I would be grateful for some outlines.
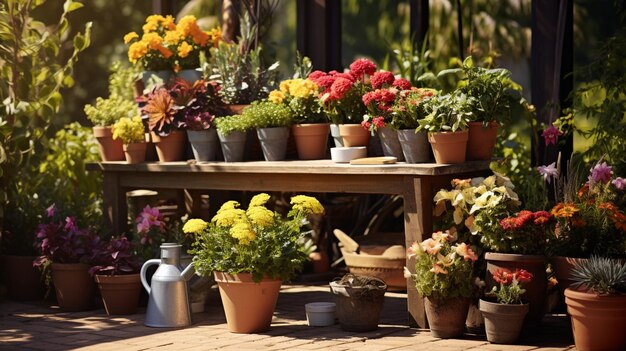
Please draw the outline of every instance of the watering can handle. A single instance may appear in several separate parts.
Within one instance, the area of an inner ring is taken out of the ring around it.
[[[147,268],[152,265],[157,265],[161,263],[161,259],[150,259],[143,264],[140,272],[140,276],[141,282],[143,286],[149,294],[151,290],[150,286],[147,281],[146,276]]]

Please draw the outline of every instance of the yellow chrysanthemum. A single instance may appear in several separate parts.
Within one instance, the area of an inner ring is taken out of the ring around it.
[[[274,220],[274,212],[262,206],[255,206],[249,208],[246,213],[249,220],[255,225],[261,228],[265,228],[273,224]]]
[[[275,90],[269,93],[268,100],[275,104],[279,104],[283,103],[285,95],[282,91],[276,90]]]
[[[280,91],[284,93],[289,93],[290,89],[290,86],[293,81],[294,80],[285,80],[281,82],[279,86]]]
[[[137,33],[135,32],[130,32],[124,36],[124,43],[127,44],[133,40],[138,38],[139,37]]]
[[[230,230],[230,234],[233,238],[238,239],[240,245],[247,245],[251,243],[256,237],[256,233],[252,229],[248,222],[241,222],[234,225]]]
[[[178,48],[178,56],[182,58],[186,58],[193,49],[193,46],[190,45],[186,42],[182,42]]]
[[[145,42],[151,50],[152,49],[158,49],[158,47],[162,45],[163,39],[163,38],[156,33],[147,33],[142,36],[142,37],[141,41]]]
[[[170,15],[168,15],[161,19],[161,24],[165,29],[170,30],[174,30],[176,27],[176,25],[174,21],[174,17]]]
[[[212,222],[219,226],[224,227],[232,226],[237,223],[243,222],[247,222],[246,219],[246,214],[244,210],[240,209],[230,209],[218,212],[212,219]]]
[[[144,57],[148,52],[148,47],[147,43],[143,41],[139,41],[134,43],[130,45],[128,52],[128,57],[130,62],[135,63],[140,59]]]
[[[177,45],[183,38],[180,32],[176,30],[171,30],[166,32],[163,38],[166,43],[173,45]]]
[[[182,34],[184,38],[185,37],[189,36],[197,27],[198,29],[195,16],[189,15],[182,18],[181,18],[176,28]]]
[[[205,230],[208,226],[208,223],[201,219],[191,219],[187,221],[183,227],[183,232],[187,234],[198,234]]]
[[[218,213],[222,212],[223,211],[238,208],[240,205],[237,201],[231,200],[224,203],[217,212]]]
[[[291,198],[291,204],[293,205],[293,209],[302,212],[316,214],[324,214],[324,209],[320,202],[316,198],[308,196],[302,195],[298,195]]]
[[[156,31],[159,27],[159,25],[164,19],[164,17],[160,15],[152,15],[147,17],[146,22],[142,28],[144,33],[148,33]]]
[[[270,195],[269,195],[265,193],[259,193],[252,198],[249,205],[249,208],[259,206],[264,206],[270,198]]]

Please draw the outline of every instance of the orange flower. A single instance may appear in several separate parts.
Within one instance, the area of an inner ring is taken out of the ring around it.
[[[574,204],[570,203],[559,203],[552,209],[551,214],[556,217],[559,218],[570,218],[574,216],[579,210]]]
[[[448,271],[441,267],[438,263],[434,263],[433,266],[434,267],[430,269],[430,272],[437,274],[448,274]]]
[[[172,124],[175,112],[174,107],[174,101],[167,90],[168,89],[162,88],[151,94],[147,103],[143,108],[143,113],[147,114],[149,119],[148,122],[150,130],[161,130],[165,124]]]
[[[465,243],[461,243],[456,246],[455,251],[458,255],[462,256],[466,261],[475,261],[479,258],[478,257],[473,251],[470,246],[469,246]]]

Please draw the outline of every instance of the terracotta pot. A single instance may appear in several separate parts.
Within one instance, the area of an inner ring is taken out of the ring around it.
[[[304,160],[322,159],[326,158],[328,138],[330,128],[329,124],[319,123],[321,124],[297,124],[292,126],[292,131],[295,141],[299,159]]]
[[[509,344],[514,344],[519,337],[522,327],[524,319],[529,310],[529,304],[502,304],[481,300],[479,302],[479,308],[483,315],[485,320],[485,327],[487,339],[490,343]]]
[[[168,136],[162,137],[151,131],[151,136],[152,140],[155,145],[158,157],[160,162],[165,162],[182,161],[184,158],[186,135],[185,131],[172,131]]]
[[[567,310],[571,317],[572,329],[577,350],[582,351],[621,350],[626,350],[626,295],[611,295],[599,296],[594,293],[589,293],[568,288],[565,291],[565,302],[567,305]]]
[[[537,255],[530,255],[508,254],[487,252],[484,257],[487,262],[487,269],[486,282],[487,286],[486,291],[488,291],[494,286],[499,285],[493,280],[492,273],[497,269],[502,268],[513,272],[517,269],[524,269],[533,275],[532,281],[523,285],[526,291],[522,296],[523,301],[530,303],[530,309],[525,321],[526,326],[531,327],[535,327],[539,325],[545,313],[545,302],[547,291],[546,262],[545,256]]]
[[[59,263],[51,263],[52,274],[52,278],[55,288],[58,303],[61,308],[66,311],[82,311],[92,309],[95,293],[95,284],[93,278],[89,275],[88,271],[90,267],[88,265],[79,263],[75,264]]]
[[[21,301],[42,300],[44,293],[44,289],[40,270],[32,265],[36,257],[32,256],[24,256],[4,255],[1,260],[9,296],[12,300]]]
[[[103,161],[121,161],[125,160],[122,141],[119,139],[113,140],[111,127],[94,126],[93,129],[93,133],[99,144],[100,153]]]
[[[314,273],[324,273],[329,271],[330,265],[329,257],[325,251],[321,251],[317,252],[313,252],[309,254],[309,259],[312,264],[312,268]]]
[[[359,124],[339,124],[339,132],[345,147],[364,146],[368,146],[371,135],[369,131],[365,129]]]
[[[377,133],[380,139],[383,153],[384,156],[391,156],[396,157],[398,161],[404,161],[404,157],[402,149],[398,136],[398,130],[388,127],[384,127],[378,129]]]
[[[257,128],[257,136],[261,146],[264,158],[267,161],[281,161],[285,159],[288,138],[291,130],[287,127],[278,127],[276,128]]]
[[[216,159],[218,146],[218,140],[216,128],[210,128],[206,130],[196,131],[188,130],[187,133],[188,138],[191,145],[193,154],[196,161],[212,161]]]
[[[437,299],[425,297],[425,311],[430,329],[434,337],[441,338],[455,338],[463,335],[465,327],[465,323],[469,308],[470,302],[469,298],[460,298]]]
[[[398,137],[402,150],[406,162],[412,164],[429,162],[431,158],[431,149],[428,140],[428,132],[422,131],[415,134],[415,129],[408,129],[404,130],[397,130]]]
[[[428,139],[431,144],[435,159],[437,164],[442,164],[461,163],[465,162],[468,135],[468,131],[461,131],[457,132],[444,132],[428,133]]]
[[[144,162],[146,158],[147,143],[143,142],[142,143],[138,143],[124,144],[123,147],[124,152],[127,163],[131,164],[135,164]]]
[[[218,283],[221,298],[225,313],[229,331],[235,333],[254,333],[266,331],[270,328],[272,318],[282,281],[278,280],[263,279],[260,283],[255,283],[252,279],[252,275],[244,273],[232,274],[220,272],[214,272],[215,281]]]
[[[578,261],[579,262],[589,260],[586,258],[578,258],[570,257],[556,256],[551,259],[553,266],[555,276],[558,282],[558,285],[561,296],[564,296],[565,289],[570,287],[570,285],[574,282],[571,278],[572,269]]]
[[[141,284],[139,274],[131,274],[129,275],[115,275],[111,276],[105,275],[96,275],[95,280],[98,284],[107,315],[126,315],[136,313],[137,309]]]
[[[334,296],[336,307],[336,314],[342,330],[356,332],[364,332],[377,330],[381,312],[384,304],[384,295],[388,285],[382,285],[377,289],[372,286],[363,287],[343,285],[333,281],[330,285],[331,292]]]
[[[468,129],[467,158],[469,160],[490,160],[493,156],[493,149],[497,139],[499,124],[493,120],[484,128],[482,122],[470,122]]]

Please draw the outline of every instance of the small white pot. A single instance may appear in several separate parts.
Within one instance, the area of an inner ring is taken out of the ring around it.
[[[367,156],[367,148],[363,146],[358,147],[337,147],[331,148],[331,159],[336,163],[349,163],[352,159],[363,158]]]
[[[307,322],[309,326],[321,326],[319,327],[330,326],[335,324],[335,318],[336,304],[331,302],[316,302],[312,303],[309,303],[305,305],[306,314],[307,318]]]

